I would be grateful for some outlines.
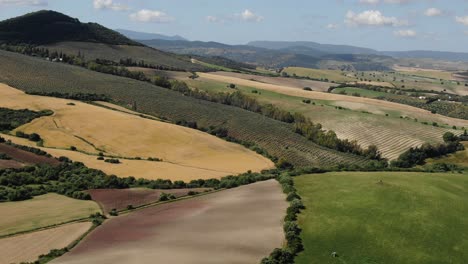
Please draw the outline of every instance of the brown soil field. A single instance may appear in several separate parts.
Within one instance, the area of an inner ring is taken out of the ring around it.
[[[45,150],[55,156],[67,156],[74,160],[83,162],[91,168],[101,169],[105,172],[122,176],[146,177],[149,173],[152,178],[166,178],[170,179],[179,178],[207,178],[218,177],[245,172],[249,170],[256,171],[271,168],[275,165],[266,158],[237,144],[231,143],[197,130],[153,120],[76,101],[47,97],[27,95],[20,91],[5,85],[0,85],[0,106],[15,109],[28,108],[34,110],[50,109],[55,113],[51,116],[43,117],[16,129],[28,133],[38,133],[44,140]],[[71,146],[75,146],[80,151],[90,154],[96,154],[103,151],[105,155],[124,157],[139,157],[143,158],[153,157],[162,158],[164,162],[152,162],[132,160],[126,161],[124,166],[97,162],[95,156],[90,156],[75,152],[72,156],[64,155],[63,149],[67,149]],[[68,105],[71,101],[76,105]]]
[[[11,157],[13,160],[19,162],[19,163],[28,165],[35,164],[42,164],[57,165],[61,162],[53,158],[50,158],[45,156],[37,155],[33,153],[16,148],[3,143],[0,143],[0,153],[4,153]]]
[[[17,161],[13,160],[0,160],[0,169],[4,169],[8,168],[15,169],[24,167],[25,165]]]
[[[305,87],[309,87],[316,91],[327,91],[330,86],[336,86],[336,84],[325,82],[316,81],[310,80],[290,78],[278,77],[270,77],[254,75],[237,73],[231,72],[215,72],[210,74],[221,76],[232,77],[250,81],[261,83],[272,84],[301,89]]]
[[[407,105],[400,104],[386,101],[362,97],[358,97],[336,94],[312,91],[305,91],[301,89],[285,86],[257,82],[235,77],[225,76],[213,73],[198,73],[201,77],[217,81],[232,83],[239,85],[254,87],[279,93],[295,96],[319,100],[325,100],[343,102],[348,102],[355,103],[349,108],[359,110],[363,107],[374,107],[380,111],[401,111],[413,118],[417,118],[421,120],[428,120],[459,127],[468,127],[468,120],[457,119],[437,114],[433,114],[429,111]]]
[[[27,262],[32,262],[38,259],[39,255],[46,254],[53,249],[60,249],[68,246],[91,228],[91,222],[80,222],[78,223],[69,224],[53,228],[30,233],[6,238],[0,239],[0,264],[5,264]]]
[[[160,263],[191,263],[195,264],[226,263],[258,263],[275,248],[282,246],[284,239],[282,228],[282,220],[288,205],[280,186],[275,180],[270,180],[181,201],[164,204],[139,210],[132,213],[112,218],[97,228],[70,252],[51,262],[56,264],[95,263],[105,264],[110,263],[155,263],[155,259]]]
[[[134,188],[130,189],[97,189],[89,190],[88,192],[91,196],[93,200],[99,204],[103,210],[105,214],[109,213],[114,208],[118,210],[118,211],[126,209],[129,204],[135,207],[159,201],[160,195],[163,193],[172,194],[178,198],[184,196],[186,196],[189,191],[203,192],[210,189],[205,188],[183,189],[169,189],[165,190],[140,188]]]

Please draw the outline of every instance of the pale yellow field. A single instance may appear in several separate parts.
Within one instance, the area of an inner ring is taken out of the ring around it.
[[[390,87],[396,87],[392,84],[387,82],[369,81],[371,82],[367,81],[360,81],[356,82],[351,82],[353,83],[364,84],[377,86]]]
[[[15,109],[28,108],[34,110],[50,109],[54,111],[54,115],[37,119],[17,129],[27,133],[39,133],[44,140],[45,151],[49,152],[54,155],[64,155],[77,161],[81,161],[93,168],[102,169],[106,172],[122,176],[127,176],[174,179],[179,178],[209,178],[241,173],[248,170],[257,171],[274,167],[272,162],[262,156],[239,145],[225,141],[200,131],[153,120],[76,101],[46,97],[27,95],[20,91],[5,85],[0,85],[0,106]],[[118,166],[96,161],[96,156],[88,156],[62,151],[74,145],[78,150],[86,153],[95,154],[102,152],[106,155],[131,158],[139,157],[143,158],[154,157],[161,158],[165,162],[126,161]],[[76,105],[66,105],[71,101]],[[47,148],[60,148],[60,151]]]
[[[86,201],[74,199],[53,193],[48,193],[25,201],[9,202],[0,203],[0,211],[2,215],[0,218],[0,236],[26,231],[62,223],[78,219],[89,217],[89,215],[100,211],[98,204],[93,201]]]
[[[80,222],[65,225],[54,228],[44,230],[21,235],[0,239],[0,264],[4,264],[28,262],[36,261],[40,255],[49,253],[53,249],[60,249],[66,247],[76,240],[82,235],[90,229],[92,224],[89,222]]]
[[[448,80],[452,80],[454,79],[453,74],[452,72],[439,70],[429,69],[418,68],[410,67],[406,67],[395,65],[393,68],[397,71],[409,74],[422,76],[425,77],[441,79]]]
[[[225,76],[209,73],[197,73],[203,78],[240,85],[258,88],[288,95],[319,100],[325,100],[341,102],[349,102],[348,107],[353,110],[372,109],[374,110],[371,112],[378,114],[382,112],[393,111],[399,111],[412,118],[417,118],[420,120],[425,120],[437,122],[443,124],[454,125],[458,127],[468,127],[468,120],[457,119],[444,116],[437,114],[432,114],[428,111],[423,109],[401,104],[380,100],[362,97],[358,97],[329,93],[310,91],[284,86],[257,82],[233,77]]]

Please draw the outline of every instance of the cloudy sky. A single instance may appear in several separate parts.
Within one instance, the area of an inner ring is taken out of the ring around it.
[[[355,45],[383,50],[401,50],[424,49],[468,52],[468,0],[293,0],[287,1],[269,0],[95,0],[0,0],[0,20],[42,9],[50,9],[65,13],[84,22],[97,22],[111,28],[120,28],[172,35],[178,34],[191,40],[216,41],[232,44],[244,44],[252,40],[277,40],[294,41],[299,40],[314,41],[323,43]]]

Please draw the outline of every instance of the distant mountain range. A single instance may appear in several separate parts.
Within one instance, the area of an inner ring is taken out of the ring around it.
[[[125,36],[131,39],[136,40],[151,40],[155,39],[164,40],[178,41],[180,40],[184,41],[188,40],[178,35],[171,36],[163,35],[164,34],[151,33],[141,32],[123,29],[116,29],[114,30]]]

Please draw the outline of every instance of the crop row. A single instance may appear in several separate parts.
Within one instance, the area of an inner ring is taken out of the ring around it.
[[[134,80],[93,72],[77,67],[56,63],[49,62],[8,52],[0,51],[0,82],[4,82],[14,87],[30,92],[95,93],[108,95],[121,104],[136,104],[139,111],[176,121],[182,120],[196,122],[199,127],[208,127],[212,126],[225,128],[232,137],[242,141],[251,142],[264,149],[271,155],[285,159],[297,166],[327,166],[342,163],[362,164],[367,162],[363,158],[334,151],[317,145],[294,132],[291,125],[268,118],[261,115],[237,108],[220,104],[194,99],[169,90]]]

